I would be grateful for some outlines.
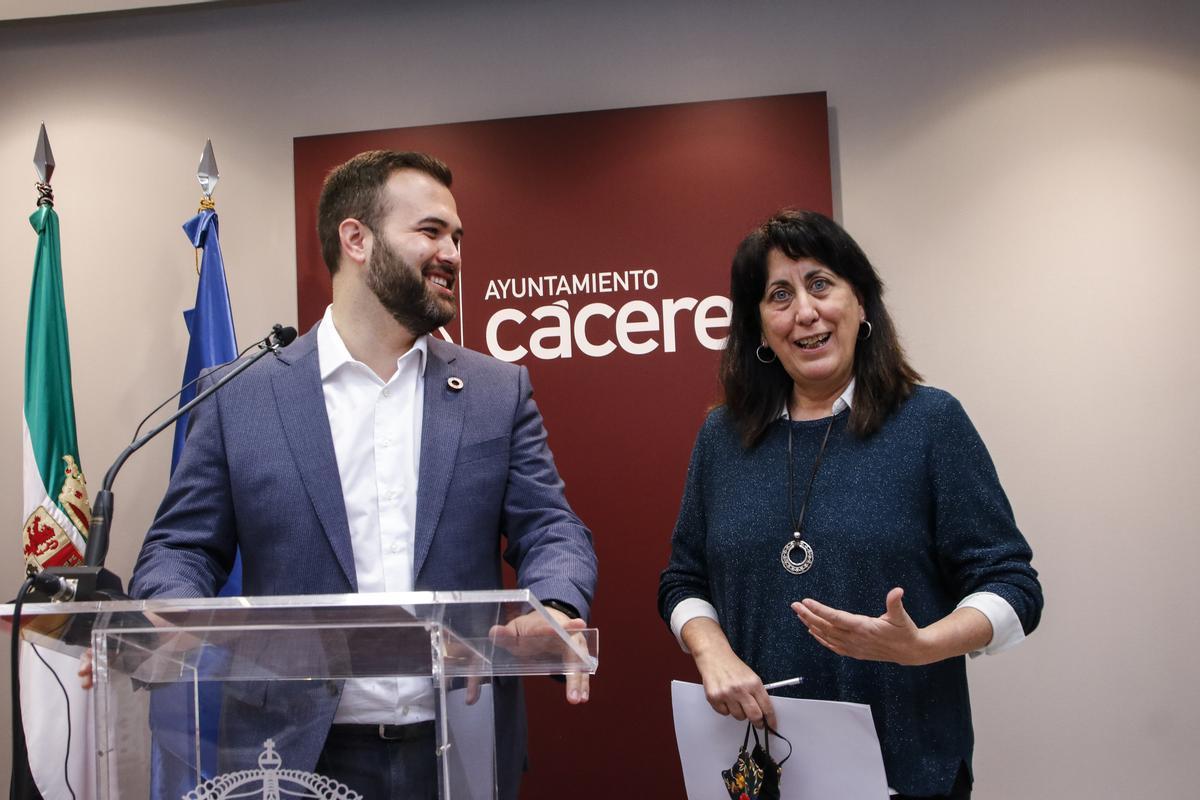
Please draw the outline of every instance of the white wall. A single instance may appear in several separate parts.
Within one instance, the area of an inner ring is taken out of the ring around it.
[[[193,174],[205,139],[212,138],[223,177],[216,195],[239,335],[246,342],[276,321],[295,323],[292,137],[306,134],[826,89],[832,110],[837,210],[889,282],[891,306],[919,369],[962,399],[989,444],[1044,579],[1047,607],[1040,631],[1017,651],[972,663],[978,798],[1184,797],[1200,786],[1200,691],[1194,681],[1200,638],[1192,601],[1200,557],[1200,425],[1197,421],[1200,361],[1195,344],[1200,164],[1200,7],[1186,2],[933,3],[634,2],[382,3],[277,1],[0,25],[0,330],[0,375],[10,376],[0,389],[0,519],[10,520],[12,544],[0,586],[19,584],[20,406],[25,316],[34,241],[25,219],[34,209],[32,156],[39,121],[46,121],[59,166],[53,180],[60,214],[82,455],[94,485],[152,399],[176,389],[187,340],[177,316],[195,292],[192,256],[179,228],[200,197]],[[165,483],[169,447],[164,437],[121,473],[111,565],[125,576]]]

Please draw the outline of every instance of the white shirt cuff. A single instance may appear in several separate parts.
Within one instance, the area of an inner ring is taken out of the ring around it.
[[[1015,611],[1009,603],[997,594],[990,592],[977,592],[969,595],[959,602],[956,608],[968,607],[977,609],[988,619],[992,627],[992,638],[985,647],[969,654],[972,658],[985,654],[991,655],[1000,653],[1020,643],[1025,637],[1021,623]]]
[[[714,606],[706,600],[692,597],[682,600],[677,604],[672,612],[670,620],[670,627],[684,653],[690,653],[681,636],[682,628],[693,619],[703,617],[711,619],[719,624],[719,619]]]

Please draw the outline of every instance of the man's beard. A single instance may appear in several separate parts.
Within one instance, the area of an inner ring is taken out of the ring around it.
[[[450,322],[456,313],[456,300],[452,298],[443,299],[434,294],[435,290],[427,285],[420,269],[406,262],[377,234],[366,274],[366,284],[396,321],[416,336],[425,335]]]

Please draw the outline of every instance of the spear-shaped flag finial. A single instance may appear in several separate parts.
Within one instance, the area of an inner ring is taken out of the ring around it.
[[[55,163],[44,123],[41,123],[40,130],[33,161],[41,183],[49,183],[53,174]]]
[[[39,179],[36,185],[39,193],[38,206],[48,205],[53,207],[53,194],[49,184],[54,171],[55,163],[44,123],[42,123],[40,129],[39,136],[35,151],[33,162],[37,171]]]
[[[219,174],[210,139],[206,141],[201,160],[198,167],[197,176],[205,198],[209,200],[219,180]]]

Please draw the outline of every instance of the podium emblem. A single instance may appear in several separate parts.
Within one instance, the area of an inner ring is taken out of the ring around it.
[[[322,800],[363,800],[361,794],[330,778],[309,772],[282,769],[282,759],[275,749],[275,742],[269,738],[264,744],[264,749],[258,757],[258,770],[244,770],[218,775],[204,782],[183,796],[182,800],[225,800],[229,798],[258,798],[262,800],[279,800],[283,797],[318,798]]]

